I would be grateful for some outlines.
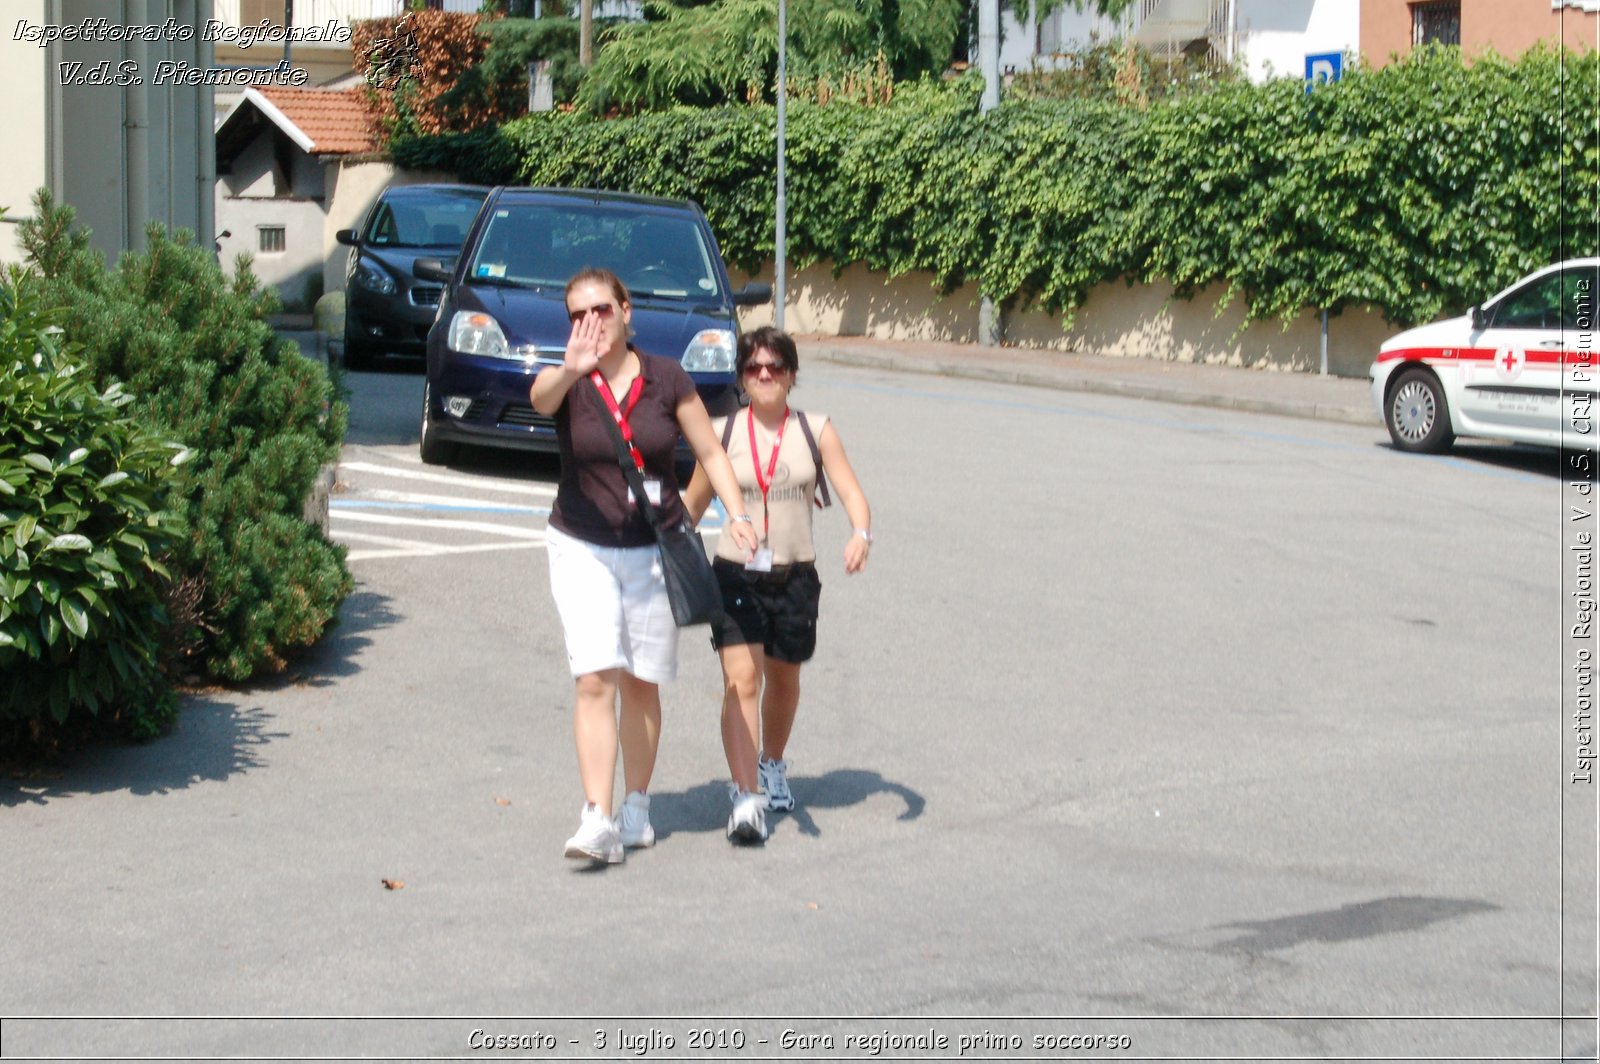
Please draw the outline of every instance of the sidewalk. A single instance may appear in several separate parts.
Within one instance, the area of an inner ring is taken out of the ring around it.
[[[1366,380],[1301,373],[1143,359],[1089,356],[1044,350],[919,341],[884,341],[863,338],[797,335],[801,357],[850,365],[1073,391],[1090,392],[1184,404],[1365,425],[1379,425]]]

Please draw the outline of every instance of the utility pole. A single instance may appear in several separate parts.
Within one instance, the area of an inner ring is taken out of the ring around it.
[[[586,69],[593,64],[593,0],[580,0],[580,29],[579,58],[580,66]]]
[[[998,107],[1000,102],[1000,77],[999,62],[1000,40],[1000,15],[999,0],[979,0],[979,62],[984,78],[984,87],[980,107],[981,113],[987,113]],[[1002,337],[998,310],[988,293],[980,293],[978,332],[978,343],[988,346],[997,345]]]
[[[777,20],[776,154],[775,247],[774,269],[775,273],[774,295],[775,299],[774,324],[777,329],[783,330],[786,295],[786,87],[786,0],[777,0]]]

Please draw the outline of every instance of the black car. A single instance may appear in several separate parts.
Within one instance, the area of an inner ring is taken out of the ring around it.
[[[454,259],[489,189],[482,186],[421,184],[388,188],[377,200],[359,229],[337,231],[336,240],[352,248],[347,269],[344,357],[347,369],[363,369],[388,352],[421,356],[443,291],[440,283],[417,280],[411,268],[418,255]]]
[[[612,269],[630,290],[634,342],[643,352],[679,359],[714,417],[737,407],[734,367],[738,326],[734,307],[767,302],[771,286],[753,283],[733,292],[713,233],[702,210],[693,202],[597,191],[499,187],[488,193],[456,264],[420,259],[413,265],[416,276],[444,284],[443,300],[427,341],[427,366],[421,423],[421,456],[429,464],[449,461],[457,443],[556,451],[553,419],[535,413],[528,397],[532,380],[543,365],[561,363],[571,328],[565,306],[565,284],[582,267]]]

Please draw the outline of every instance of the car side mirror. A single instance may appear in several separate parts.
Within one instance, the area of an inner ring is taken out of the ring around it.
[[[336,232],[335,237],[336,241],[340,244],[348,246],[355,247],[359,245],[355,230],[351,229],[341,229]]]
[[[1473,306],[1468,309],[1468,315],[1471,325],[1474,330],[1481,330],[1487,327],[1487,317],[1482,308],[1478,306]]]
[[[447,265],[445,261],[438,258],[419,258],[413,261],[412,273],[418,279],[448,284],[452,278],[453,270],[453,262]]]
[[[743,288],[733,293],[733,303],[738,306],[751,306],[763,304],[772,301],[772,286],[768,284],[751,282],[746,284]]]

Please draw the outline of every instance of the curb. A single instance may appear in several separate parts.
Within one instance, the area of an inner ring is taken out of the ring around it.
[[[1367,426],[1380,425],[1375,414],[1366,408],[1308,400],[1276,400],[1200,391],[1178,386],[1150,384],[1069,373],[1049,373],[983,364],[909,358],[843,349],[808,343],[808,355],[822,361],[859,367],[1095,394],[1297,418]]]

